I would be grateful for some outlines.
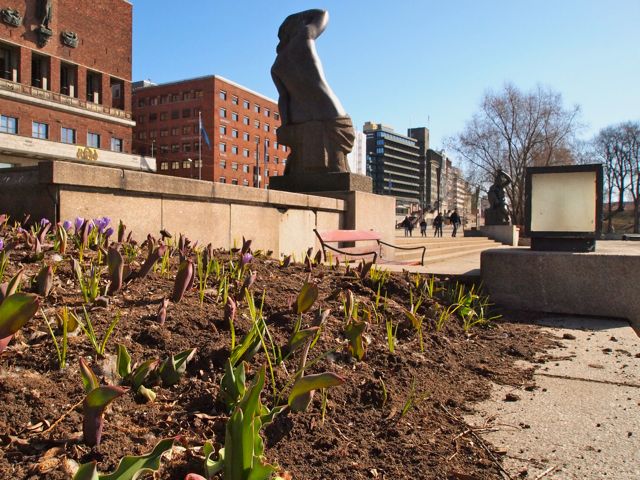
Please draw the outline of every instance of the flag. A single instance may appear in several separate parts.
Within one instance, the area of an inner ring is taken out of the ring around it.
[[[204,129],[201,117],[199,119],[199,126],[201,134],[209,149],[211,150],[211,144],[209,138],[205,129]]]

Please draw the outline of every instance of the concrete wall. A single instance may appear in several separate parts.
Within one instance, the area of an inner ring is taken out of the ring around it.
[[[491,239],[502,243],[506,245],[514,246],[518,246],[519,240],[519,229],[517,226],[509,225],[483,225],[478,229],[485,235]]]
[[[551,252],[532,251],[526,248],[485,250],[481,255],[481,271],[483,286],[494,303],[511,308],[558,313],[624,318],[629,320],[636,328],[640,328],[640,297],[637,292],[640,281],[640,252],[625,244],[631,242],[598,242],[596,252],[586,253]]]
[[[149,232],[158,237],[159,230],[163,228],[173,233],[184,233],[193,240],[227,249],[241,244],[242,236],[253,239],[255,249],[272,250],[278,254],[299,254],[310,247],[319,247],[312,229],[343,229],[348,206],[344,200],[201,181],[168,177],[142,172],[56,161],[40,163],[38,167],[0,171],[0,212],[7,212],[16,217],[21,217],[23,212],[32,212],[35,219],[45,216],[52,221],[72,219],[78,216],[89,218],[108,216],[115,222],[121,219],[134,234],[135,239],[143,239]]]

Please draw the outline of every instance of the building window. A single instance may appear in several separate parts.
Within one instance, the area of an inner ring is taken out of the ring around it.
[[[243,132],[243,140],[245,141],[249,141],[250,137],[248,133],[247,132]]]
[[[239,104],[239,100],[237,96],[232,96],[232,104],[237,105]]]
[[[265,123],[264,126],[264,131],[269,132],[270,130],[270,125]]]
[[[200,144],[199,140],[195,140],[197,141],[194,141],[194,150],[197,151],[200,149]]]
[[[183,143],[182,146],[182,151],[186,153],[191,152],[191,144],[190,142],[188,143]]]
[[[160,167],[161,170],[167,170],[169,169],[169,165],[168,162],[161,162]]]
[[[250,102],[246,100],[243,101],[243,106],[245,109],[249,109],[250,107]]]
[[[145,140],[147,137],[147,132],[143,131],[142,131],[138,133],[138,139],[141,140]]]
[[[19,82],[19,64],[20,52],[19,48],[4,44],[0,44],[0,78],[14,82]]]
[[[220,168],[225,169],[226,167],[226,160],[220,160],[219,164]]]
[[[239,116],[236,112],[232,112],[232,120],[234,121],[238,121],[239,117]]]
[[[72,97],[77,97],[78,94],[77,89],[77,66],[61,62],[60,67],[60,93],[67,96]]]
[[[182,129],[182,133],[183,135],[187,135],[191,133],[191,126],[183,126]]]
[[[265,117],[269,117],[270,115],[270,110],[265,108],[264,111],[264,115]]]
[[[123,140],[119,138],[112,137],[111,142],[111,151],[118,152],[122,152],[123,150]]]
[[[145,115],[139,115],[136,120],[138,124],[144,124],[145,122]]]
[[[160,131],[160,137],[168,137],[169,135],[169,131],[168,129],[164,129]]]
[[[50,90],[50,57],[36,54],[32,54],[32,61],[31,65],[32,69],[32,78],[31,85],[38,88],[46,90]]]
[[[238,138],[239,134],[238,130],[234,129],[232,129],[232,137],[234,138]]]
[[[239,151],[239,150],[237,146],[233,145],[232,148],[232,154],[233,154],[237,155]]]
[[[275,112],[274,113],[274,118],[275,120],[279,120],[280,118],[279,113]]]
[[[268,148],[270,145],[270,141],[269,139],[265,139],[265,146]]]
[[[248,186],[249,184],[248,180],[244,179],[243,180],[243,186]]]
[[[63,127],[61,129],[61,141],[62,143],[71,144],[75,144],[76,142],[76,133],[75,129]]]
[[[219,131],[221,135],[226,135],[227,131],[227,127],[223,125],[219,127]]]
[[[275,156],[274,158],[274,162],[275,164],[279,164],[279,157]]]
[[[250,167],[249,169],[249,165],[244,164],[242,169],[244,173],[249,173]]]
[[[196,99],[198,97],[202,97],[203,95],[203,91],[201,90],[197,90],[195,91],[195,95]]]
[[[243,150],[243,156],[247,158],[249,158],[250,154],[250,153],[249,149],[245,148]]]
[[[100,148],[100,135],[96,133],[88,132],[87,137],[87,146],[93,148]]]
[[[269,170],[267,170],[269,169],[265,170],[265,177],[268,177],[269,175]]]
[[[220,142],[219,147],[220,152],[226,152],[226,145],[225,143],[221,143]]]
[[[243,123],[244,125],[248,125],[250,124],[250,120],[249,117],[245,116],[243,118]]]
[[[227,98],[227,93],[224,91],[220,90],[219,94],[219,98],[222,100],[226,100]]]
[[[286,152],[286,148],[288,148],[284,145],[281,145],[281,147],[282,151]]]
[[[18,128],[18,119],[13,117],[8,116],[0,115],[0,132],[4,133],[17,134]]]
[[[178,153],[180,150],[180,145],[178,144],[172,144],[171,147],[171,152],[174,153]]]
[[[173,127],[171,130],[171,135],[174,136],[178,136],[180,131],[179,127]]]
[[[220,108],[219,110],[219,114],[221,118],[226,118],[227,114],[227,112],[225,108]]]
[[[44,123],[34,122],[32,124],[32,137],[42,139],[48,139],[48,125]]]
[[[152,122],[156,121],[158,117],[156,112],[149,114],[149,121]]]
[[[189,118],[191,115],[191,109],[189,108],[187,108],[182,110],[182,118]]]
[[[190,100],[191,98],[191,92],[187,91],[185,92],[183,92],[183,100]]]
[[[159,104],[165,104],[169,103],[169,95],[161,95],[159,98]],[[153,102],[150,104],[154,105],[157,105],[158,103],[158,99],[157,97],[153,97]]]
[[[167,145],[160,145],[159,148],[159,150],[161,154],[165,154],[169,153],[169,146]]]
[[[278,176],[278,172],[277,171],[273,171],[271,176]]]
[[[236,162],[232,162],[231,166],[232,170],[236,170],[237,172],[238,168],[238,163]]]
[[[145,107],[146,105],[146,99],[144,98],[142,98],[138,100],[138,107]]]
[[[260,121],[258,120],[254,120],[254,127],[256,128],[260,128]]]
[[[194,161],[194,166],[197,168],[201,168],[203,164],[203,161],[199,159]]]
[[[153,130],[149,131],[149,136],[152,140],[153,139],[157,138],[157,131]]]
[[[238,180],[236,179],[232,179],[231,182],[232,185],[238,185]]]
[[[180,101],[180,95],[178,94],[172,94],[171,98],[172,102],[176,102]]]
[[[180,111],[178,110],[172,110],[171,115],[171,119],[178,119],[180,116]]]
[[[258,104],[254,104],[254,112],[259,113],[260,113],[260,106]]]
[[[176,170],[180,168],[180,162],[178,161],[173,161],[171,165],[173,170]]]
[[[88,70],[86,74],[86,97],[87,101],[93,103],[98,104],[102,104],[102,97],[101,93],[102,87],[102,76],[100,73],[91,71]]]
[[[110,81],[109,85],[111,93],[111,107],[117,109],[124,110],[124,81],[118,78],[110,77]]]
[[[219,182],[222,183],[226,183],[226,178],[223,176],[222,175],[219,179]]]
[[[192,166],[192,162],[188,160],[184,160],[182,164],[182,167],[185,169],[190,169]]]
[[[264,161],[265,163],[269,163],[269,155],[270,154],[266,153],[264,155]]]
[[[164,112],[160,113],[160,121],[166,121],[168,118],[168,112]]]

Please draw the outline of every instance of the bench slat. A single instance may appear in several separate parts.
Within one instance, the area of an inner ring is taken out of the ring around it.
[[[317,232],[323,241],[328,243],[339,242],[349,242],[367,240],[377,240],[381,239],[381,235],[377,232],[371,231],[349,230],[335,230],[331,231]]]

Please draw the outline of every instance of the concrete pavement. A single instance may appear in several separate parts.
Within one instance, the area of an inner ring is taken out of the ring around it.
[[[512,478],[533,478],[572,479],[612,478],[617,479],[640,479],[640,340],[627,322],[617,320],[559,316],[549,316],[538,322],[558,338],[562,346],[541,356],[539,365],[522,364],[522,368],[537,367],[534,377],[535,384],[517,388],[495,385],[491,399],[476,406],[478,413],[466,418],[471,426],[490,429],[483,437],[506,454],[504,465]]]

